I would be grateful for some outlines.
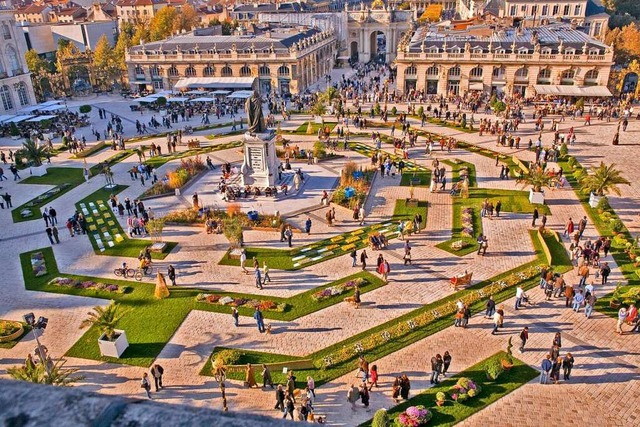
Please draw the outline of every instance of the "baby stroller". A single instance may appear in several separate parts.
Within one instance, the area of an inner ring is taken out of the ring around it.
[[[82,231],[78,221],[71,217],[69,220],[73,226],[74,234],[81,234]]]

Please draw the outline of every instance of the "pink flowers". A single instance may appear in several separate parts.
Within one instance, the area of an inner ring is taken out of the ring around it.
[[[127,292],[129,288],[116,285],[116,284],[103,283],[97,282],[90,280],[81,281],[65,277],[58,277],[53,279],[48,283],[51,285],[74,288],[74,289],[93,290],[113,292],[119,293],[123,293]]]
[[[418,427],[425,426],[432,417],[434,415],[422,405],[417,406],[412,406],[408,408],[398,416],[397,420],[397,424],[403,427]]]
[[[312,299],[317,302],[327,299],[333,296],[339,295],[355,287],[356,285],[361,286],[365,283],[364,279],[360,278],[354,280],[350,280],[344,283],[329,287],[326,288],[312,294]]]

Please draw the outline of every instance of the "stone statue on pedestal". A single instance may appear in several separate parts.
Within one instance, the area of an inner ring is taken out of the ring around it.
[[[248,133],[252,135],[264,133],[267,131],[263,115],[262,106],[262,99],[255,89],[252,96],[248,98],[245,103],[245,110],[247,115],[248,129]]]
[[[274,186],[278,165],[278,160],[276,155],[275,146],[273,138],[274,134],[267,129],[264,119],[262,109],[262,99],[256,90],[245,102],[245,108],[247,115],[248,130],[244,136],[244,158],[243,163],[240,169],[241,185],[257,186],[262,188]]]

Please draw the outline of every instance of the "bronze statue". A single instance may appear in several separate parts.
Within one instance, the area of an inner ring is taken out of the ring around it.
[[[245,109],[247,116],[248,132],[252,135],[266,132],[267,129],[264,121],[262,107],[262,99],[255,89],[252,96],[247,99],[245,103]]]

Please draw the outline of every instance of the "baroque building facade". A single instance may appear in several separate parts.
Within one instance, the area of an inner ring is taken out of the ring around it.
[[[463,94],[472,90],[529,96],[535,95],[539,86],[594,86],[601,88],[607,85],[613,62],[613,52],[612,48],[582,32],[565,25],[554,24],[544,27],[496,30],[487,27],[473,27],[460,31],[446,31],[433,26],[418,27],[401,41],[396,59],[397,69],[397,89],[406,91],[414,89],[421,90],[430,95]]]
[[[0,48],[0,114],[6,114],[15,113],[25,107],[35,104],[35,96],[29,72],[24,58],[27,48],[24,38],[16,26],[14,15],[12,10],[0,10],[0,26],[1,38],[3,42]]]
[[[212,29],[200,29],[190,33],[172,37],[165,40],[131,47],[126,54],[129,82],[133,90],[152,90],[172,89],[183,79],[198,79],[205,89],[214,79],[239,77],[257,79],[254,88],[263,93],[296,94],[301,92],[331,71],[336,59],[336,39],[332,31],[308,27],[264,25],[260,27],[251,26],[250,30],[241,35],[213,35]]]

